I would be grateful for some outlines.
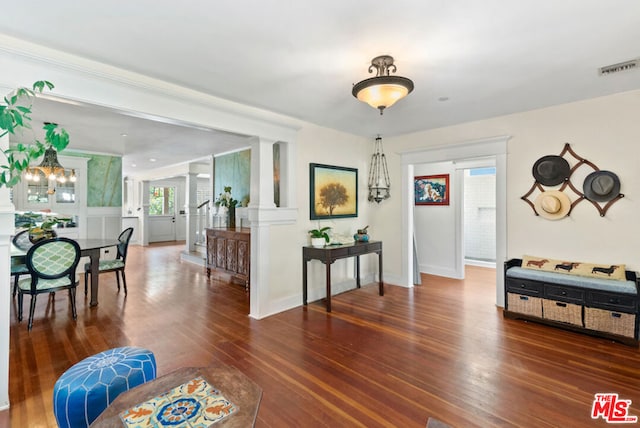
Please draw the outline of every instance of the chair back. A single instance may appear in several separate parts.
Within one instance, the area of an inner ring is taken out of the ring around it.
[[[122,232],[121,233],[118,238],[119,242],[117,246],[117,252],[118,250],[117,258],[120,258],[125,263],[127,254],[129,242],[131,238],[133,231],[133,227],[129,227]]]
[[[33,245],[28,251],[26,257],[26,264],[31,276],[31,288],[34,293],[36,289],[47,288],[55,288],[57,283],[55,280],[64,278],[69,280],[71,284],[75,284],[76,269],[80,259],[80,248],[78,243],[68,238],[61,237],[42,241]],[[47,284],[45,287],[38,287],[38,282],[42,280]],[[59,283],[66,283],[66,280]]]
[[[33,244],[29,238],[29,231],[30,230],[26,229],[19,232],[13,237],[12,242],[16,247],[20,249],[25,251],[29,249]]]

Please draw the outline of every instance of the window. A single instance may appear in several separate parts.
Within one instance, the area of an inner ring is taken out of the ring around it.
[[[57,183],[55,191],[56,199],[57,203],[75,203],[75,184],[72,182],[67,180],[65,183]]]
[[[150,187],[150,200],[149,215],[153,216],[170,215],[174,215],[175,211],[175,188],[171,187]]]

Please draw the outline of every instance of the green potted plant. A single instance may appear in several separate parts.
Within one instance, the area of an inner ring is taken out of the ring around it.
[[[21,180],[22,173],[29,168],[31,161],[43,155],[47,148],[52,147],[58,152],[66,148],[69,143],[69,136],[66,130],[53,123],[46,123],[43,128],[45,132],[45,143],[36,140],[30,145],[19,144],[2,151],[5,158],[6,163],[0,162],[0,186],[13,187]],[[37,91],[42,93],[45,88],[53,89],[54,85],[47,81],[38,81],[33,84],[32,89],[22,88],[16,89],[11,96],[4,97],[4,103],[0,103],[0,137],[10,134],[15,134],[18,129],[30,129],[32,101]]]
[[[232,186],[225,186],[223,191],[215,202],[215,205],[219,207],[226,207],[228,219],[227,220],[227,226],[230,228],[235,228],[235,210],[239,200],[233,199],[231,194]]]
[[[311,238],[311,246],[320,248],[323,247],[330,242],[330,238],[327,232],[332,227],[324,227],[319,229],[312,229],[308,231]]]

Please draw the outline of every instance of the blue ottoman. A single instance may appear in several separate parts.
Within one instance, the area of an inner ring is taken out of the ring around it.
[[[121,347],[108,350],[89,357],[74,365],[61,375],[55,384],[53,394],[54,413],[59,427],[66,428],[88,427],[107,407],[120,394],[134,387],[156,378],[156,361],[153,353],[147,349],[136,347]]]

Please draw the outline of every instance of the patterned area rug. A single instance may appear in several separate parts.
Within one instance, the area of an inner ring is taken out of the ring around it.
[[[159,396],[132,407],[120,414],[125,427],[130,428],[147,427],[163,427],[186,428],[191,427],[204,428],[208,427],[230,415],[238,411],[238,407],[225,398],[220,392],[201,377],[197,377]]]

